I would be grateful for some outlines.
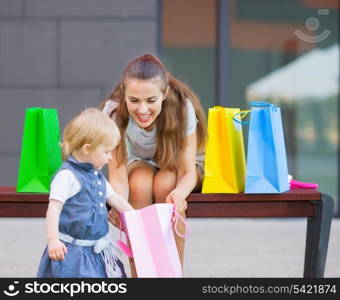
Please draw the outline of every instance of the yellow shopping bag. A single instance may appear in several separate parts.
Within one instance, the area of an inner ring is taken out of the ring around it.
[[[204,176],[202,189],[202,193],[236,193],[243,192],[245,187],[246,167],[244,146],[242,129],[241,118],[246,115],[249,111],[242,111],[238,108],[227,108],[218,106],[209,109],[208,116],[208,140],[206,145],[205,162]]]

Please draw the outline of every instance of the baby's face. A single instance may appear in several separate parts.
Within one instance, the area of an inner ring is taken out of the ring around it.
[[[88,155],[88,162],[92,164],[96,169],[102,169],[105,165],[109,163],[109,162],[112,158],[112,151],[113,151],[115,147],[113,145],[109,144],[107,145],[100,145],[96,148],[90,151]]]

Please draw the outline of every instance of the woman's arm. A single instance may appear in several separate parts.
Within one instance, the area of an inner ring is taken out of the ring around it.
[[[126,199],[128,199],[129,195],[129,186],[128,181],[127,168],[125,163],[122,163],[118,168],[118,163],[116,157],[116,151],[118,150],[115,150],[110,161],[108,165],[108,180],[115,192],[116,192],[121,196]]]
[[[177,178],[176,189],[181,189],[183,198],[187,198],[194,188],[195,188],[197,179],[196,170],[196,150],[197,146],[196,137],[196,131],[187,137],[187,142],[183,152],[181,154],[179,160],[179,166],[177,170]]]
[[[166,197],[166,202],[171,202],[175,204],[177,210],[182,211],[186,209],[186,202],[185,200],[196,186],[197,177],[196,170],[195,162],[196,158],[196,149],[197,145],[196,136],[196,131],[187,137],[187,142],[185,147],[179,158],[179,162],[177,172],[177,180],[175,189]]]
[[[129,198],[129,186],[128,181],[127,168],[125,163],[122,163],[118,168],[118,163],[116,158],[116,154],[117,148],[112,154],[112,158],[108,165],[108,180],[111,185],[113,189],[119,196],[124,198],[124,200]],[[112,205],[113,207],[109,212],[109,221],[115,226],[119,228],[120,224],[120,219],[119,214],[114,205]],[[110,201],[109,199],[108,203],[111,207]],[[127,204],[129,202],[125,201]]]

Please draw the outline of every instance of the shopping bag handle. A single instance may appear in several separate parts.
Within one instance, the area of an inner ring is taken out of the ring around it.
[[[275,105],[274,104],[262,101],[261,103],[261,101],[257,102],[258,101],[253,101],[251,102],[250,103],[251,107],[265,107],[272,108],[272,110],[276,111],[278,107]]]
[[[253,101],[249,103],[251,104],[249,105],[257,107],[258,106],[265,106],[269,107],[274,106],[273,104],[263,101]]]
[[[127,255],[129,257],[133,257],[132,249],[124,242],[123,243],[122,236],[123,229],[122,227],[122,223],[120,219],[120,221],[119,227],[120,233],[119,240],[117,241],[117,245],[121,251]],[[127,238],[127,235],[125,231],[124,231],[125,234]]]
[[[245,111],[240,111],[240,112],[235,114],[233,118],[233,122],[234,121],[239,124],[244,125],[250,124],[249,123],[249,121],[241,121],[235,117],[238,117],[239,116],[241,120],[248,115],[249,112],[250,114],[250,110],[243,110]]]
[[[188,226],[184,218],[177,212],[175,208],[174,207],[173,213],[175,216],[175,220],[173,224],[174,228],[175,231],[178,236],[182,238],[185,238],[190,234]],[[178,220],[182,221],[185,227],[185,233],[183,234],[179,233],[177,228]]]

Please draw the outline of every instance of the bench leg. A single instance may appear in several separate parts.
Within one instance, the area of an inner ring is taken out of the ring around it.
[[[334,200],[329,195],[325,194],[321,194],[321,201],[313,201],[315,208],[315,217],[308,217],[307,228],[307,232],[305,253],[304,274],[304,278],[322,278],[324,275],[327,253],[328,249],[329,237],[331,225],[333,214]]]

